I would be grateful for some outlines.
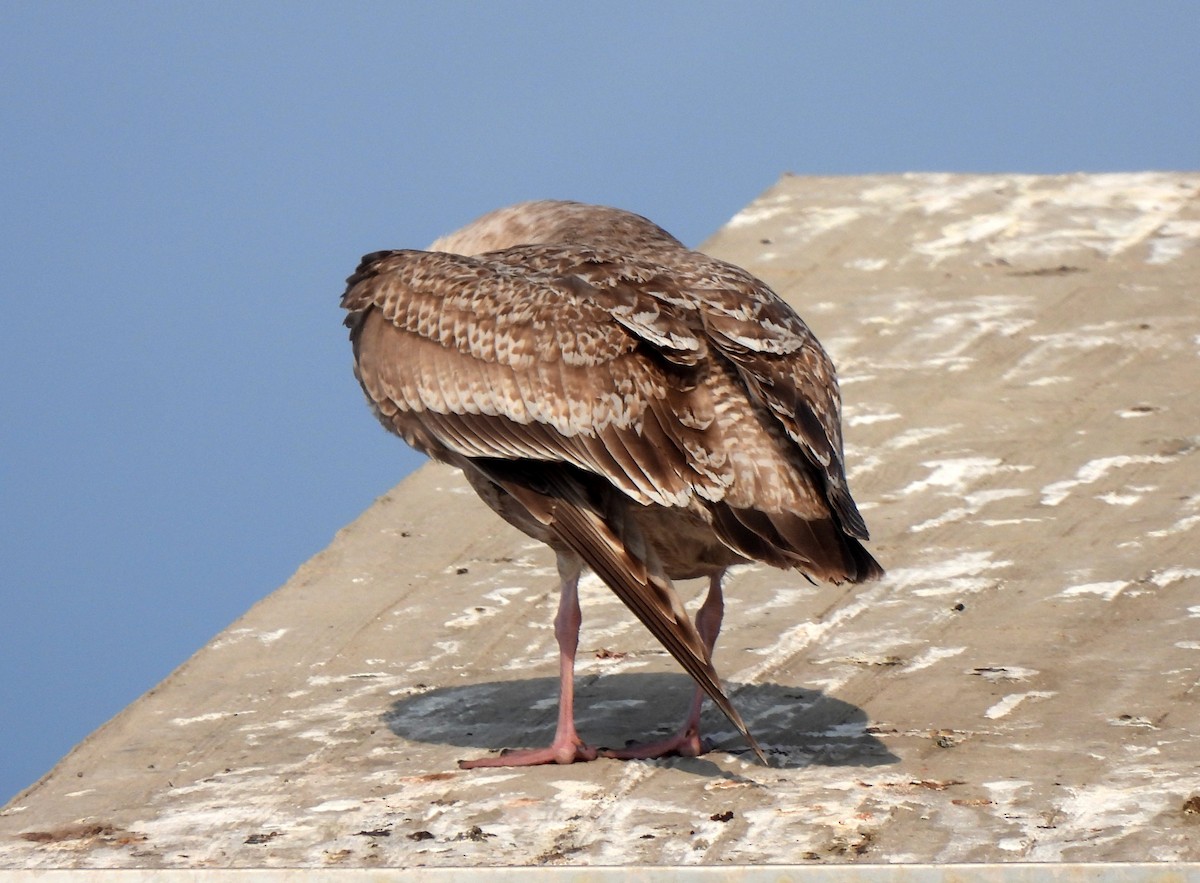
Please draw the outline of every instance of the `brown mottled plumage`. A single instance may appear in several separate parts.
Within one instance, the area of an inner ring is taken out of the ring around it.
[[[518,752],[463,765],[507,765],[592,759],[597,754],[574,733],[572,675],[579,623],[577,582],[582,565],[590,566],[676,658],[763,758],[761,751],[722,688],[710,659],[722,616],[721,578],[728,565],[755,560],[834,582],[874,579],[883,571],[861,544],[868,531],[848,491],[843,465],[839,391],[831,361],[800,317],[762,282],[740,268],[690,250],[647,219],[618,209],[545,200],[501,209],[434,243],[430,251],[386,251],[367,255],[349,281],[341,304],[347,309],[358,379],[381,422],[418,450],[461,468],[481,497],[507,521],[556,550],[563,585],[556,628],[562,658],[559,727],[551,748]],[[633,757],[699,753],[699,691],[683,729],[671,740],[610,755]],[[707,575],[711,588],[694,627],[669,581]]]

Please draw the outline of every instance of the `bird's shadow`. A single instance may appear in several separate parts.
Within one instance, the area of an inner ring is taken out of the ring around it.
[[[395,701],[383,716],[386,726],[397,736],[411,741],[456,745],[471,750],[546,746],[553,736],[557,706],[558,679],[542,677],[433,688]],[[775,684],[728,684],[727,688],[751,731],[764,748],[773,766],[791,768],[814,766],[875,766],[899,761],[868,729],[868,718],[863,709],[815,690]],[[681,725],[693,689],[691,680],[682,674],[628,673],[576,677],[576,721],[581,737],[591,745],[618,749],[630,741],[643,741],[668,735]],[[716,750],[753,758],[748,745],[720,713],[706,706],[701,731]]]

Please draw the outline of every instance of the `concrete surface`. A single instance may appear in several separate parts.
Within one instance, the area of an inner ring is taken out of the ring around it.
[[[889,577],[864,587],[815,586],[771,568],[742,568],[730,578],[728,619],[715,660],[774,766],[761,767],[720,717],[707,717],[720,748],[700,759],[460,772],[454,762],[498,746],[544,742],[553,728],[555,649],[551,627],[556,585],[552,556],[497,520],[450,470],[428,466],[384,496],[294,576],[0,811],[0,867],[337,868],[390,866],[783,864],[961,862],[1197,862],[1200,845],[1200,174],[1146,174],[1053,177],[920,175],[829,179],[786,177],[718,232],[705,249],[750,268],[796,305],[834,356],[843,382],[850,479]],[[690,691],[688,679],[595,578],[585,583],[579,699],[581,734],[601,746],[677,725]]]

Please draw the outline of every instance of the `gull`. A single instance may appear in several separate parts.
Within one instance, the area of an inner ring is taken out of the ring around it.
[[[869,533],[848,489],[843,458],[839,389],[831,359],[796,312],[761,281],[743,269],[692,250],[643,216],[608,207],[548,199],[501,208],[436,241],[427,251],[397,250],[368,253],[348,281],[342,301],[353,347],[355,373],[378,420],[419,452],[460,469],[482,500],[510,524],[554,550],[561,584],[554,631],[559,650],[559,710],[552,744],[459,762],[463,768],[589,761],[597,757],[642,758],[703,754],[699,715],[705,694],[725,714],[764,764],[767,758],[725,691],[711,660],[724,612],[722,578],[730,566],[754,561],[799,572],[811,580],[854,583],[882,576],[882,568],[862,545]],[[602,752],[581,739],[575,727],[573,676],[581,617],[577,585],[585,566],[595,572],[695,680],[697,687],[682,728],[667,738]],[[708,593],[692,622],[671,581],[707,577]]]

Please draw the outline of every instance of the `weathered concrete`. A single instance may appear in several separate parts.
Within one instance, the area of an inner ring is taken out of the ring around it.
[[[1200,861],[1200,174],[1143,174],[1057,177],[920,175],[834,179],[785,178],[717,233],[706,250],[749,267],[795,303],[834,356],[842,377],[851,479],[889,577],[860,587],[815,586],[768,567],[737,571],[716,663],[775,766],[760,767],[720,718],[709,718],[722,748],[699,760],[460,772],[454,761],[494,747],[547,740],[555,713],[552,556],[499,522],[448,469],[426,467],[383,498],[289,581],[0,812],[0,865],[11,867],[157,867],[1034,861]],[[594,580],[585,583],[579,719],[584,737],[603,745],[676,724],[691,688],[618,601]]]
[[[1157,863],[1035,863],[1006,863],[1002,864],[927,864],[855,865],[745,866],[713,865],[663,866],[659,865],[503,867],[375,868],[171,869],[130,869],[80,870],[44,869],[12,871],[0,870],[0,883],[77,883],[85,878],[89,883],[477,883],[609,883],[969,883],[1196,883],[1200,878],[1200,866]]]

